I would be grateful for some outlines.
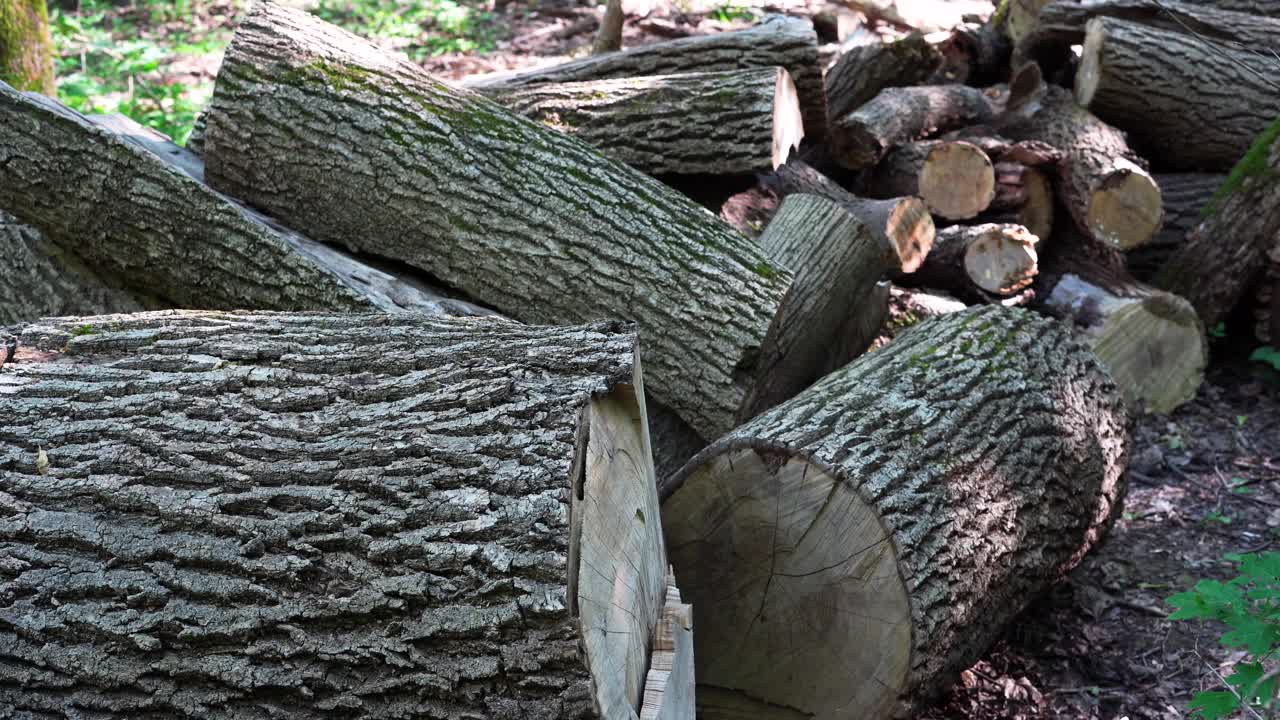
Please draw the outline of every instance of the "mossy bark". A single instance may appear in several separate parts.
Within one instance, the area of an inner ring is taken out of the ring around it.
[[[0,0],[0,80],[22,91],[34,91],[53,96],[56,91],[54,78],[53,49],[49,28],[45,0]]]

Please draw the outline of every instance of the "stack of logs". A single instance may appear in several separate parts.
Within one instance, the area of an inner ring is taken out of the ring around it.
[[[811,718],[901,718],[939,697],[1015,615],[1100,541],[1123,494],[1132,412],[1166,412],[1195,395],[1207,360],[1204,324],[1221,322],[1263,275],[1280,284],[1279,95],[1245,70],[1274,29],[1261,0],[1148,9],[1132,0],[1009,0],[987,22],[848,50],[823,74],[812,23],[778,16],[749,29],[606,52],[549,68],[445,84],[406,61],[299,11],[262,1],[244,17],[225,56],[213,96],[186,150],[122,117],[84,117],[51,100],[0,85],[0,253],[16,279],[0,285],[0,510],[0,705],[27,716],[674,718]],[[1224,83],[1240,92],[1239,105],[1222,104]]]

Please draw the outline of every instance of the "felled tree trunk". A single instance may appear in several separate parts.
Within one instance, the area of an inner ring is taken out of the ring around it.
[[[1121,250],[1128,250],[1147,242],[1159,227],[1162,214],[1160,190],[1148,172],[1134,161],[1139,157],[1128,147],[1123,133],[1077,105],[1070,92],[1062,88],[1042,83],[1036,65],[1025,66],[1011,84],[1014,94],[999,126],[1003,133],[1015,140],[1039,140],[1061,151],[1064,157],[1058,168],[1058,193],[1079,228],[1091,237]]]
[[[1102,533],[1122,494],[1129,425],[1121,394],[1092,354],[1058,322],[1020,309],[988,307],[926,321],[717,441],[663,488],[663,526],[684,599],[693,604],[700,718],[902,718],[947,689],[959,672],[978,659],[1022,608],[1081,559]]]
[[[444,320],[415,315],[168,313],[54,319],[21,328],[14,361],[4,365],[5,421],[0,431],[0,591],[7,599],[0,628],[0,660],[20,676],[0,686],[0,705],[19,714],[194,718],[375,718],[426,715],[505,718],[620,717],[640,710],[655,629],[664,611],[666,565],[650,462],[634,330],[619,324],[537,329],[493,320]],[[76,413],[48,413],[49,406],[78,407]]]
[[[54,243],[78,257],[98,273],[117,280],[125,290],[178,306],[217,309],[410,309],[437,312],[445,298],[277,226],[204,186],[199,178],[200,160],[128,120],[97,118],[93,122],[53,101],[0,86],[0,165],[5,166],[6,182],[0,182],[0,205],[22,221],[38,228]]]
[[[1131,277],[1120,254],[1083,236],[1070,227],[1064,227],[1049,241],[1040,261],[1040,273],[1035,286],[1037,300],[1045,310],[1070,322],[1087,337],[1089,343],[1131,402],[1147,411],[1164,415],[1194,397],[1202,381],[1209,354],[1204,326],[1190,302],[1180,296],[1142,284]]]
[[[1172,255],[1153,282],[1156,286],[1187,298],[1206,325],[1210,327],[1225,319],[1266,265],[1268,252],[1275,246],[1276,228],[1280,226],[1280,183],[1275,182],[1280,169],[1280,119],[1276,119],[1255,141],[1205,208],[1205,218]]]
[[[967,142],[924,141],[905,144],[891,151],[875,168],[865,186],[871,197],[919,196],[924,200],[931,213],[946,219],[961,220],[975,217],[989,206],[995,195],[995,174],[991,159],[979,148]]]
[[[887,297],[887,312],[885,320],[871,346],[871,350],[882,348],[908,329],[928,319],[965,310],[967,306],[964,302],[938,291],[899,287],[888,282],[880,285]]]
[[[144,309],[146,301],[120,288],[119,284],[96,274],[79,259],[50,242],[35,228],[23,224],[0,210],[0,267],[5,268],[6,279],[0,282],[0,327],[47,316],[74,314],[95,314],[139,311]]]
[[[1231,168],[1258,135],[1280,114],[1280,95],[1275,84],[1276,58],[1246,50],[1204,41],[1194,36],[1107,17],[1099,17],[1088,21],[1080,68],[1076,76],[1075,93],[1079,102],[1099,117],[1126,130],[1138,148],[1172,170],[1216,171]],[[1268,35],[1273,48],[1275,35]]]
[[[1094,17],[1107,17],[1134,22],[1149,27],[1186,34],[1234,47],[1265,50],[1273,46],[1280,29],[1280,16],[1269,17],[1219,8],[1210,3],[1169,0],[1156,4],[1142,0],[1056,0],[1043,8],[1037,21],[1033,41],[1037,44],[1049,44],[1063,48],[1084,42],[1086,25]]]
[[[801,18],[774,16],[757,25],[744,30],[671,40],[583,58],[564,64],[517,73],[506,73],[469,78],[463,86],[485,93],[543,84],[684,73],[724,71],[746,68],[783,67],[790,73],[796,85],[804,117],[805,134],[816,140],[826,136],[827,116],[822,75],[818,62],[817,39],[811,23]]]
[[[841,55],[824,77],[829,117],[838,118],[854,111],[871,100],[884,88],[916,85],[925,82],[937,71],[943,60],[942,55],[922,34],[915,32],[891,43],[875,43],[853,48]]]
[[[988,122],[993,116],[991,104],[981,90],[961,85],[942,85],[938,86],[892,87],[884,89],[873,99],[848,114],[833,118],[831,137],[833,155],[840,164],[850,169],[859,169],[872,166],[881,160],[893,146],[924,138],[930,134],[963,126]]]
[[[929,84],[960,83],[982,88],[1007,79],[1012,45],[1007,35],[989,21],[980,25],[972,24],[958,27],[945,39],[933,45],[944,56],[942,65]]]
[[[493,98],[514,112],[575,137],[595,147],[609,157],[651,174],[681,173],[733,174],[772,170],[785,161],[791,150],[798,147],[804,133],[795,85],[783,68],[753,68],[742,70],[538,85],[493,93]]]
[[[1153,176],[1161,189],[1164,211],[1164,219],[1160,229],[1150,242],[1127,253],[1126,257],[1129,270],[1140,281],[1149,282],[1173,255],[1199,223],[1204,219],[1204,213],[1213,196],[1226,180],[1227,175],[1210,173],[1166,173]]]
[[[901,277],[898,281],[912,286],[940,288],[951,291],[965,299],[977,302],[988,302],[1015,294],[1031,285],[1038,271],[1036,245],[1040,240],[1023,226],[1010,224],[985,224],[973,226],[959,225],[947,227],[938,231],[933,248],[916,273]]]
[[[408,263],[523,323],[568,324],[606,318],[630,319],[645,329],[644,359],[651,391],[703,435],[715,438],[738,423],[750,388],[759,380],[756,362],[793,279],[749,241],[676,192],[640,172],[606,159],[580,141],[508,112],[485,98],[438,83],[416,66],[299,11],[263,3],[244,19],[227,51],[209,111],[205,141],[206,174],[213,185],[262,208],[312,236]]]
[[[53,46],[50,33],[45,0],[0,0],[0,82],[6,83],[21,91],[34,91],[51,97],[56,95]]]

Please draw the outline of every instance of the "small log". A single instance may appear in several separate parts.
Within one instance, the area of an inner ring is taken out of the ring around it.
[[[891,151],[875,168],[864,186],[872,197],[920,196],[934,215],[951,220],[960,220],[974,218],[991,204],[995,191],[995,175],[992,162],[985,152],[970,143],[955,141],[925,141],[905,144]]]
[[[1120,250],[1128,250],[1148,242],[1159,226],[1163,214],[1159,187],[1127,144],[1123,133],[1077,105],[1069,90],[1041,83],[1038,67],[1029,63],[1014,77],[1007,112],[1001,118],[998,129],[1013,140],[1039,140],[1061,151],[1064,157],[1057,170],[1057,193],[1079,228],[1088,235]]]
[[[1213,196],[1226,180],[1226,174],[1202,173],[1166,173],[1153,176],[1161,189],[1164,209],[1164,219],[1160,229],[1150,242],[1126,254],[1129,271],[1140,281],[1149,282],[1168,261],[1202,220]]]
[[[790,73],[796,85],[804,117],[805,134],[815,141],[826,136],[827,115],[821,68],[818,64],[817,38],[811,22],[800,18],[771,16],[757,25],[743,30],[664,41],[616,52],[589,56],[563,64],[521,72],[475,76],[464,81],[463,86],[485,93],[534,85],[631,77],[734,70],[752,67],[783,67]]]
[[[990,101],[980,90],[960,85],[893,87],[884,89],[873,99],[852,112],[834,119],[831,134],[833,155],[842,166],[855,170],[873,166],[883,158],[892,147],[962,126],[987,122],[994,117]]]
[[[0,283],[0,327],[48,316],[75,314],[100,314],[138,311],[155,304],[123,289],[119,282],[95,273],[83,261],[64,249],[53,244],[35,228],[22,223],[0,210],[0,266],[6,269],[7,279]]]
[[[1255,139],[1280,113],[1280,93],[1277,89],[1275,58],[1206,41],[1185,33],[1168,31],[1108,17],[1096,17],[1087,23],[1083,54],[1075,82],[1076,99],[1097,116],[1127,131],[1136,147],[1168,170],[1221,171],[1231,168]]]
[[[1075,564],[1099,540],[1123,494],[1129,421],[1121,394],[1094,355],[1062,324],[1021,309],[985,306],[926,321],[717,441],[661,489],[666,547],[694,614],[697,697],[700,717],[876,719],[907,716],[939,695],[990,646],[1024,607]]]
[[[947,294],[934,290],[917,289],[900,287],[886,282],[879,285],[884,291],[887,297],[887,314],[876,338],[873,342],[870,351],[883,347],[904,331],[929,318],[958,312],[966,309],[967,304]]]
[[[1014,162],[997,162],[994,167],[995,183],[995,193],[988,211],[978,217],[984,222],[995,222],[1012,223],[1024,226],[1033,235],[1039,238],[1049,238],[1054,227],[1055,200],[1050,177],[1043,169]]]
[[[1154,285],[1187,298],[1206,325],[1212,327],[1227,317],[1267,266],[1267,254],[1276,244],[1276,228],[1280,227],[1280,185],[1275,180],[1280,171],[1280,119],[1276,119],[1257,138],[1204,209],[1205,216],[1157,274]]]
[[[825,85],[829,117],[838,118],[854,111],[874,98],[883,88],[918,85],[930,78],[942,65],[943,55],[921,34],[917,32],[889,43],[877,43],[856,47],[844,53],[826,73]]]
[[[1013,295],[1030,286],[1038,271],[1036,246],[1040,239],[1021,225],[1005,224],[985,224],[973,226],[957,225],[939,229],[933,247],[922,266],[912,274],[900,277],[898,282],[918,287],[933,287],[952,291],[964,299],[976,302],[988,302]]]
[[[167,313],[50,319],[19,328],[15,359],[0,369],[5,415],[0,434],[0,593],[6,600],[0,631],[0,656],[12,681],[0,685],[0,705],[27,717],[91,713],[100,718],[380,718],[424,715],[503,718],[626,717],[647,705],[646,670],[655,663],[649,641],[662,626],[668,586],[633,328],[615,322],[561,329],[403,314]],[[686,704],[685,674],[671,673],[664,692]]]
[[[490,96],[511,110],[600,149],[605,155],[650,174],[679,173],[736,174],[772,170],[785,161],[793,148],[798,148],[804,132],[795,86],[786,70],[779,68],[751,68],[742,70],[538,85],[495,92]]]

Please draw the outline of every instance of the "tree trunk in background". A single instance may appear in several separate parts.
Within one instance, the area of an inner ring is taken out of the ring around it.
[[[607,0],[606,8],[598,30],[592,46],[592,54],[600,54],[621,50],[623,25],[625,17],[621,0]]]
[[[1202,220],[1213,196],[1226,180],[1226,174],[1202,173],[1166,173],[1153,176],[1162,192],[1164,218],[1161,228],[1149,243],[1126,253],[1127,263],[1130,272],[1140,281],[1149,282],[1187,239],[1191,233]]]
[[[782,67],[788,70],[796,85],[804,115],[805,134],[816,141],[826,136],[827,110],[821,69],[818,64],[817,38],[811,23],[801,18],[774,16],[753,27],[738,31],[684,38],[641,46],[614,53],[594,55],[559,65],[520,72],[477,76],[464,81],[462,86],[486,93],[493,91],[544,84],[643,76],[732,70],[753,67]]]
[[[534,328],[493,320],[448,320],[389,314],[166,313],[55,319],[21,328],[15,361],[4,365],[5,422],[0,428],[0,590],[0,660],[22,679],[0,686],[0,705],[22,714],[192,718],[372,718],[426,716],[525,718],[617,717],[640,710],[653,633],[664,611],[666,565],[649,453],[634,330],[617,322],[569,328]],[[80,408],[74,414],[48,413],[50,405]]]
[[[903,718],[948,689],[956,676],[978,659],[1026,604],[1071,568],[1100,537],[1122,496],[1129,422],[1121,394],[1092,353],[1059,322],[1020,309],[988,307],[928,320],[712,444],[662,490],[665,543],[694,616],[699,712],[701,718]]]
[[[0,0],[0,81],[8,84],[20,91],[33,91],[52,97],[56,95],[53,47],[49,27],[45,0]]]
[[[772,170],[785,161],[791,150],[798,147],[804,132],[795,86],[783,68],[752,68],[722,72],[640,77],[568,83],[551,83],[494,92],[491,97],[512,111],[590,144],[609,157],[653,175],[673,173],[688,174],[702,173],[727,175]]]
[[[844,167],[855,170],[874,166],[895,146],[923,138],[928,135],[964,126],[988,122],[993,116],[991,104],[982,91],[962,85],[940,85],[936,86],[892,87],[883,90],[873,99],[852,112],[832,119],[832,151],[837,161]]]

